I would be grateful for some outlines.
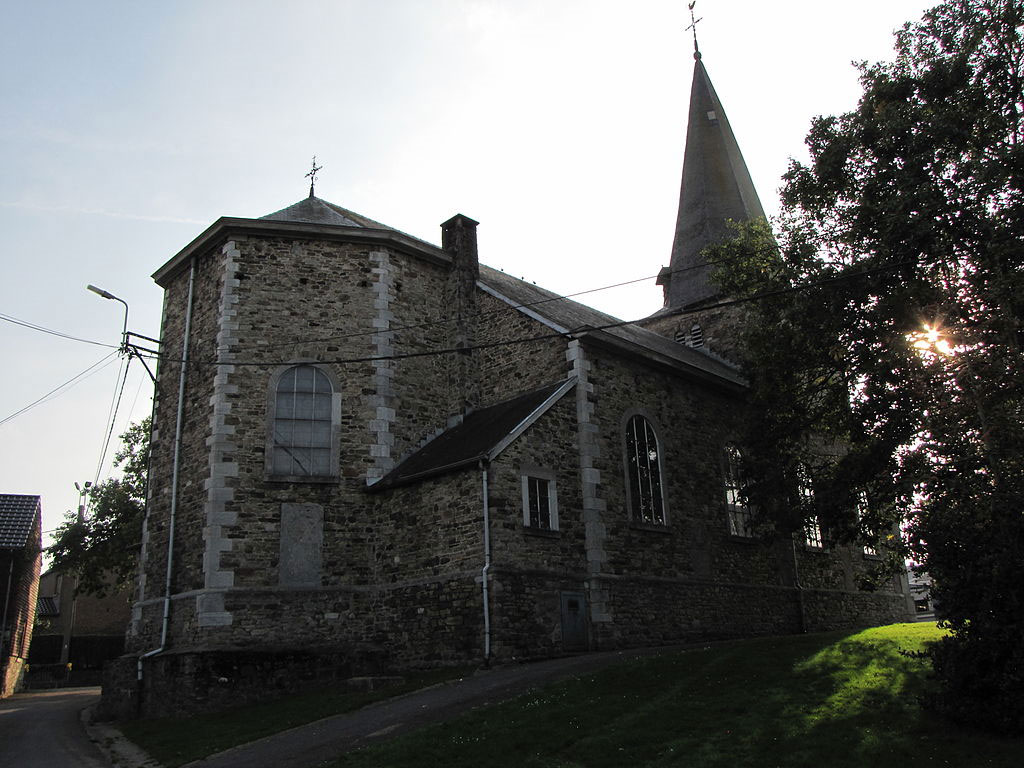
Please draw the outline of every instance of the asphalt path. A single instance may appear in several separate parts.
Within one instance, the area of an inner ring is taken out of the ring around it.
[[[296,728],[191,763],[185,768],[311,768],[351,750],[431,724],[448,720],[470,710],[512,698],[531,689],[557,680],[588,673],[619,662],[672,650],[671,647],[591,654],[531,663],[504,666],[376,704],[354,712],[329,718]]]
[[[80,718],[81,711],[99,701],[100,687],[84,688],[70,688],[20,693],[0,700],[0,765],[21,768],[105,768],[110,765],[104,756],[88,737]]]

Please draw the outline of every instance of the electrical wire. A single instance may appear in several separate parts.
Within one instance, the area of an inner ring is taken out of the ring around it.
[[[4,313],[0,313],[0,320],[62,338],[83,343],[115,349],[119,349],[119,346],[73,336],[64,332],[58,331],[10,316]]]
[[[648,317],[634,320],[618,321],[595,326],[587,325],[563,332],[554,332],[469,346],[436,349],[388,355],[374,355],[351,358],[327,359],[318,362],[340,365],[444,355],[535,342],[559,337],[566,338],[589,332],[608,330],[641,323]],[[662,313],[661,318],[679,316],[695,315],[709,310],[740,305],[772,298],[796,292],[815,289],[912,265],[918,261],[904,261],[869,270],[832,277],[817,281],[759,293],[746,297],[718,302],[693,309],[679,309]],[[196,365],[217,366],[267,366],[286,365],[294,361],[288,360],[244,361],[202,360],[194,358],[190,362]],[[135,351],[138,356],[170,363],[181,363],[180,359],[171,358],[160,354],[142,355]]]
[[[662,273],[655,274],[567,294],[558,294],[531,302],[504,307],[496,310],[489,310],[468,315],[466,319],[479,319],[513,310],[527,309],[553,302],[572,299],[576,297],[591,294],[657,279]],[[336,335],[310,338],[272,344],[233,345],[233,349],[239,351],[250,349],[264,350],[305,344],[338,341],[374,335],[380,332],[380,329],[365,330]],[[397,332],[450,324],[456,322],[457,318],[452,316],[441,319],[389,328],[387,332]],[[709,261],[670,271],[669,275],[676,275],[707,266],[716,266],[735,262],[742,257],[736,257]],[[533,284],[539,291],[550,292]]]
[[[124,391],[132,356],[126,354],[124,358],[123,376],[119,370],[120,385],[118,386],[115,379],[115,398],[108,413],[109,425],[100,455],[93,484],[94,488],[98,485],[100,477],[115,426],[120,404]]]
[[[23,408],[0,420],[0,426],[25,413],[35,407],[57,396],[86,378],[90,377],[110,364],[117,351],[109,353],[83,371]],[[101,368],[96,368],[105,363]]]

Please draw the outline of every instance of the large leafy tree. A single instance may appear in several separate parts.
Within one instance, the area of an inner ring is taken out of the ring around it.
[[[122,447],[115,456],[115,465],[121,469],[121,477],[105,480],[89,489],[89,515],[80,520],[76,512],[67,512],[64,521],[54,534],[54,543],[46,550],[52,559],[52,567],[78,576],[78,592],[103,595],[123,587],[134,578],[139,549],[144,510],[149,451],[149,418],[133,425],[121,436]]]
[[[934,579],[934,593],[952,635],[934,651],[936,671],[946,687],[935,703],[960,719],[1024,732],[1024,358],[1021,352],[1024,289],[1024,0],[948,0],[898,32],[895,61],[861,68],[863,96],[853,112],[815,119],[807,139],[811,161],[790,165],[776,239],[761,222],[744,226],[738,239],[713,256],[728,261],[718,276],[736,296],[759,297],[747,305],[752,320],[745,338],[752,389],[748,453],[749,497],[780,525],[795,530],[810,514],[818,514],[838,539],[885,537],[902,524],[909,553]],[[812,506],[787,503],[799,465],[811,467],[818,485]]]

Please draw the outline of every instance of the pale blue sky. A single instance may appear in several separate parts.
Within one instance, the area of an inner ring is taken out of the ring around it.
[[[480,221],[481,261],[564,293],[655,275],[670,256],[693,56],[684,0],[360,0],[81,2],[0,0],[4,29],[0,55],[0,313],[81,337],[116,345],[121,326],[121,307],[84,291],[93,282],[130,302],[130,330],[157,336],[162,295],[148,276],[221,215],[257,217],[300,200],[309,190],[304,176],[314,153],[323,165],[317,195],[435,243],[440,223],[459,211]],[[912,0],[862,0],[855,2],[698,0],[700,46],[767,211],[775,211],[777,186],[790,156],[800,156],[810,118],[851,108],[860,93],[851,61],[889,58],[892,30],[933,3]],[[0,426],[0,493],[40,493],[48,530],[77,502],[73,483],[95,478],[118,366],[116,361],[66,393]],[[0,420],[102,359],[107,349],[53,337],[0,320],[0,345],[6,362],[0,382]],[[640,317],[660,307],[660,291],[651,280],[638,287],[589,295],[587,302],[621,317]],[[148,413],[149,379],[133,362],[115,432]]]

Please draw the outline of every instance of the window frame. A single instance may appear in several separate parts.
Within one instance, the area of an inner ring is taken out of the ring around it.
[[[560,530],[559,525],[556,479],[555,473],[551,470],[534,466],[523,466],[520,471],[520,479],[522,508],[522,521],[524,529],[531,532],[556,533]],[[533,524],[531,520],[530,495],[530,480],[543,481],[546,485],[546,494],[548,509],[548,527]]]
[[[273,371],[268,381],[265,429],[266,433],[264,463],[264,479],[273,482],[306,483],[337,483],[340,477],[340,430],[342,397],[338,380],[330,368],[314,361],[306,360],[298,360],[278,367]],[[274,430],[277,419],[277,396],[281,381],[287,372],[300,367],[309,367],[324,374],[331,387],[331,398],[329,464],[330,471],[326,474],[290,475],[274,472],[274,452],[276,445],[274,438]]]
[[[862,522],[869,509],[868,494],[864,491],[859,491],[857,494],[856,508],[858,523]],[[882,556],[877,547],[872,545],[865,540],[862,544],[862,554],[865,559],[881,560]]]
[[[660,530],[668,528],[670,521],[668,498],[665,483],[664,460],[664,444],[659,435],[660,430],[657,423],[648,413],[636,409],[625,412],[621,422],[621,428],[624,487],[627,511],[632,524],[638,527],[644,527]],[[656,452],[656,466],[658,474],[658,498],[660,502],[661,520],[652,515],[652,520],[646,520],[641,517],[635,500],[631,474],[629,429],[636,419],[642,420],[649,428],[654,437]]]
[[[818,516],[815,515],[804,520],[802,527],[802,539],[805,549],[813,551],[825,551],[827,548],[823,529]],[[814,496],[813,478],[809,468],[801,463],[797,468],[797,487],[798,501],[802,511],[806,502],[813,508]]]
[[[735,443],[730,442],[725,444],[723,449],[724,461],[724,471],[723,480],[727,518],[727,523],[730,536],[740,539],[751,539],[755,537],[753,522],[753,511],[748,504],[738,501],[740,491],[743,486],[742,459],[742,452]]]

